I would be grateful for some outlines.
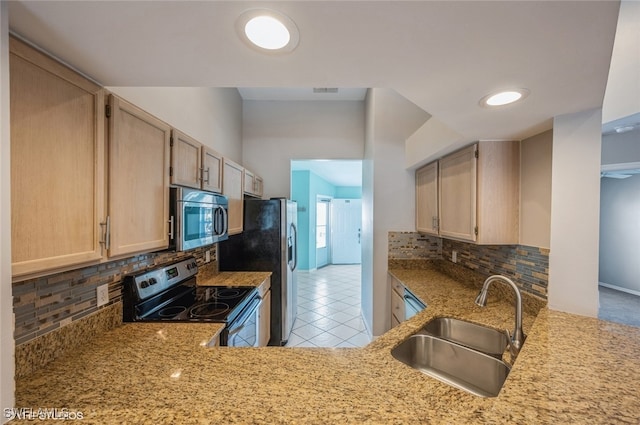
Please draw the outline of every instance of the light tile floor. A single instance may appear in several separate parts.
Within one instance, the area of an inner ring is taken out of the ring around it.
[[[370,339],[361,316],[361,265],[330,265],[314,271],[298,271],[298,310],[292,333],[288,339],[287,347],[360,347],[369,343]]]
[[[599,299],[600,305],[598,318],[605,320],[633,326],[640,327],[640,297],[635,295],[602,286],[599,286]]]

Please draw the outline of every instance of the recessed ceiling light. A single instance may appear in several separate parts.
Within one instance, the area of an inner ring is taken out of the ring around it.
[[[515,89],[517,90],[500,91],[502,92],[494,93],[490,94],[482,98],[479,102],[481,106],[486,107],[494,107],[507,105],[523,99],[528,96],[529,92],[527,89]]]
[[[279,12],[267,9],[252,9],[242,13],[236,23],[236,28],[240,38],[250,46],[264,52],[289,52],[295,49],[299,40],[299,35],[298,30],[294,22],[287,16]]]

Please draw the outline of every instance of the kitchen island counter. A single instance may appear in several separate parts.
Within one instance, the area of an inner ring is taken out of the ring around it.
[[[443,423],[459,424],[568,423],[637,423],[640,418],[640,401],[635,394],[640,381],[640,329],[540,308],[538,314],[525,314],[524,322],[527,340],[499,396],[495,398],[480,398],[441,383],[398,362],[390,354],[390,350],[434,317],[453,316],[501,328],[513,328],[513,305],[490,296],[486,309],[472,303],[478,290],[434,270],[392,270],[393,274],[428,304],[427,309],[381,336],[365,348],[341,349],[287,348],[275,347],[253,348],[206,347],[206,341],[218,331],[215,324],[151,324],[139,323],[127,324],[109,332],[75,352],[57,359],[48,368],[17,381],[16,406],[28,408],[64,408],[83,412],[85,423],[107,424],[272,423],[362,424]]]

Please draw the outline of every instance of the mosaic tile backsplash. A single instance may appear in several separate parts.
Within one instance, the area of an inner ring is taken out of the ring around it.
[[[17,346],[61,328],[78,320],[94,314],[105,306],[97,307],[96,290],[99,285],[109,284],[109,300],[107,307],[121,302],[122,294],[122,279],[124,275],[147,267],[172,261],[190,255],[196,258],[198,265],[204,264],[205,250],[211,250],[211,258],[215,258],[215,245],[186,252],[163,252],[143,254],[131,258],[123,259],[14,283],[12,287],[13,291],[13,307],[15,315],[15,325],[14,338]]]
[[[549,256],[549,249],[519,245],[497,245],[493,246],[481,245],[423,235],[416,232],[389,232],[389,241],[388,256],[390,261],[411,260],[447,260],[451,262],[453,251],[456,251],[457,260],[456,265],[472,270],[485,277],[495,274],[500,274],[511,278],[525,291],[547,300]]]
[[[388,237],[388,258],[392,260],[408,260],[431,259],[442,259],[442,239],[437,237],[424,235],[414,232],[389,232]]]

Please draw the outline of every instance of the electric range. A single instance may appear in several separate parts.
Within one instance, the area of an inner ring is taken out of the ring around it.
[[[220,345],[245,346],[255,346],[257,342],[258,323],[257,314],[261,301],[256,287],[197,286],[196,277],[199,268],[193,256],[179,261],[154,267],[141,272],[125,276],[123,283],[123,321],[128,322],[183,322],[224,323],[225,327],[220,336]]]

